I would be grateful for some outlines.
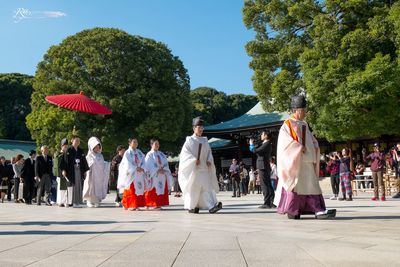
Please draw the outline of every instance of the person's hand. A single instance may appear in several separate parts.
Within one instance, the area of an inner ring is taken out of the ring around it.
[[[206,162],[207,166],[207,167],[211,167],[212,163],[208,161]]]
[[[200,160],[198,158],[196,161],[196,166],[200,165]]]
[[[137,171],[139,172],[143,172],[145,170],[143,168],[139,167],[137,167]]]
[[[160,168],[157,172],[159,174],[164,174],[165,173],[164,169]]]
[[[254,139],[252,138],[250,138],[249,143],[249,144],[253,145],[251,144],[254,144]]]
[[[302,147],[302,152],[303,154],[306,153],[307,150],[305,146]]]
[[[67,174],[65,170],[63,172],[62,170],[62,174],[65,178],[67,175]]]
[[[39,182],[40,182],[40,177],[35,177],[35,180]]]

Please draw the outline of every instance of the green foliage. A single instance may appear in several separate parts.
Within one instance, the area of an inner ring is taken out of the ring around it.
[[[254,87],[265,108],[271,111],[276,110],[283,111],[288,109],[291,95],[305,93],[309,103],[309,111],[307,119],[319,137],[324,137],[331,141],[352,139],[363,136],[377,137],[383,134],[398,134],[400,127],[398,123],[400,116],[398,110],[400,98],[399,78],[400,26],[400,3],[396,1],[378,1],[340,0],[312,1],[250,0],[245,2],[243,10],[245,26],[256,31],[256,38],[246,45],[247,53],[254,58],[250,65],[254,70]]]
[[[15,73],[9,74],[0,74],[0,127],[0,138],[16,140],[31,140],[30,134],[25,124],[25,118],[31,110],[29,104],[32,91],[32,77],[26,75]]]
[[[256,96],[240,94],[227,95],[223,92],[217,91],[216,89],[208,87],[200,87],[191,91],[190,94],[192,101],[193,108],[195,116],[200,116],[204,119],[205,123],[209,125],[219,123],[223,121],[229,120],[242,115],[252,108],[258,101]]]
[[[149,148],[148,141],[152,136],[160,138],[163,151],[176,152],[183,136],[190,128],[191,111],[189,78],[186,70],[178,57],[172,55],[169,49],[162,43],[138,36],[132,36],[118,29],[102,28],[87,29],[67,38],[60,44],[50,47],[39,64],[35,75],[34,90],[31,103],[32,111],[27,118],[27,124],[34,139],[40,144],[48,144],[53,148],[58,147],[61,139],[71,134],[74,124],[85,144],[90,136],[97,136],[103,141],[103,150],[110,152],[119,144],[127,144],[128,137],[135,136],[139,139],[140,145],[145,151]],[[45,96],[49,95],[79,93],[79,91],[112,109],[114,114],[107,116],[94,115],[62,109],[45,102]]]

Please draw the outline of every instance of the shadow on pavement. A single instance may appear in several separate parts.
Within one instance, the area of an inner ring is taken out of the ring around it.
[[[145,231],[139,230],[135,231],[131,230],[115,231],[67,231],[59,231],[33,230],[30,230],[26,231],[8,231],[0,232],[0,236],[7,235],[76,235],[97,234],[120,234],[139,233],[145,233]]]
[[[98,225],[105,224],[126,223],[147,223],[158,222],[156,221],[27,221],[23,222],[0,222],[0,225],[17,225],[26,226],[39,225],[43,226],[56,225]]]

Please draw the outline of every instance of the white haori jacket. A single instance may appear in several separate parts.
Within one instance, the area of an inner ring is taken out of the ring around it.
[[[319,184],[319,156],[320,152],[318,142],[310,130],[306,122],[297,120],[292,117],[285,121],[281,127],[278,138],[277,153],[277,170],[279,179],[278,183],[277,192],[275,195],[274,204],[278,205],[280,200],[282,188],[288,192],[295,192],[300,195],[316,195],[323,194]],[[305,127],[305,144],[306,150],[304,154],[302,151],[302,130],[303,124]]]
[[[208,188],[218,194],[219,190],[218,181],[216,175],[216,171],[213,158],[210,147],[208,142],[207,137],[197,137],[196,135],[192,135],[187,137],[180,154],[180,158],[178,176],[178,181],[185,199],[185,195],[190,194],[192,190],[197,190],[197,188],[193,188],[194,181],[197,179],[201,180],[201,183],[208,185]],[[198,156],[199,144],[201,144],[200,165],[196,166],[196,161]],[[206,163],[208,161],[212,164],[209,168]]]
[[[163,195],[165,192],[165,184],[167,184],[169,190],[172,186],[173,177],[169,168],[167,157],[160,151],[156,151],[152,150],[147,153],[145,160],[145,167],[148,173],[150,180],[148,191],[151,191],[154,187],[156,190],[156,195]],[[161,168],[164,170],[164,174],[159,174],[158,172]]]
[[[145,157],[143,153],[138,149],[133,150],[130,146],[129,149],[125,151],[123,158],[119,166],[119,172],[117,184],[117,187],[120,193],[123,193],[125,189],[129,189],[131,184],[134,183],[135,191],[135,195],[139,196],[144,194],[147,180],[147,177],[145,167]],[[142,172],[138,172],[137,169],[139,167],[145,170]]]
[[[101,145],[100,140],[95,137],[91,137],[88,142],[89,151],[86,157],[89,169],[86,173],[86,177],[84,182],[83,191],[83,199],[92,202],[97,203],[106,198],[109,178],[110,170],[110,163],[104,160],[103,156],[100,149],[100,153],[96,153],[92,150],[98,145]]]

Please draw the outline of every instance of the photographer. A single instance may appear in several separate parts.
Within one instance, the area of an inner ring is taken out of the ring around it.
[[[338,156],[338,152],[333,152],[329,155],[326,156],[328,156],[330,160],[327,166],[327,170],[330,174],[331,184],[333,195],[330,199],[331,200],[339,200],[339,190],[340,186],[339,171],[340,161]]]
[[[249,142],[250,146],[250,151],[257,155],[256,167],[260,176],[261,187],[263,192],[264,197],[264,201],[263,205],[259,206],[259,208],[272,208],[276,206],[273,204],[274,196],[274,191],[272,187],[271,180],[271,172],[270,161],[272,146],[270,139],[270,134],[265,130],[261,132],[260,138],[263,144],[257,146],[255,144],[255,140],[251,138]]]
[[[366,151],[365,147],[362,151],[364,161],[367,162],[369,159],[371,162],[371,166],[370,168],[372,172],[372,175],[374,187],[374,196],[371,200],[375,201],[380,199],[379,198],[379,186],[380,188],[381,187],[382,192],[381,201],[385,201],[385,185],[383,179],[383,172],[385,165],[385,157],[384,155],[381,151],[380,153],[379,144],[375,142],[374,147],[374,152],[368,155],[366,155]]]

